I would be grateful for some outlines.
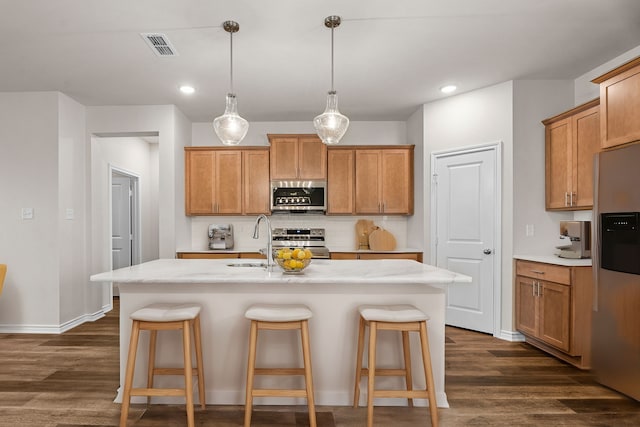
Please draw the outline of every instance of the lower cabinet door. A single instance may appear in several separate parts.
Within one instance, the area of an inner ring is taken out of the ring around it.
[[[537,336],[537,324],[538,300],[536,295],[535,280],[531,278],[522,276],[516,276],[516,327],[519,332],[533,336]]]
[[[571,316],[570,293],[570,286],[550,282],[540,281],[540,298],[539,296],[540,308],[539,339],[555,347],[568,352],[570,349],[570,320]]]

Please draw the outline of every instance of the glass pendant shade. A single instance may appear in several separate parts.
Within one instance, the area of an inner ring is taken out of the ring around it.
[[[314,126],[318,135],[325,144],[330,145],[337,144],[343,136],[347,130],[349,125],[349,119],[338,111],[338,106],[337,93],[333,91],[328,92],[326,108],[324,112],[314,118]]]
[[[238,145],[243,139],[245,137],[249,127],[248,121],[238,115],[237,108],[237,102],[235,94],[229,93],[226,97],[226,106],[224,114],[214,119],[213,126],[216,134],[224,145]]]

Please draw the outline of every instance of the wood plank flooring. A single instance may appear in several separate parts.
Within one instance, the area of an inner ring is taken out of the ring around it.
[[[451,408],[438,410],[442,426],[490,425],[495,426],[640,426],[640,403],[597,384],[590,373],[578,370],[524,343],[509,343],[484,334],[446,327],[446,390]],[[0,427],[77,427],[118,425],[120,405],[113,403],[119,380],[118,304],[116,299],[115,309],[104,318],[92,323],[86,323],[62,335],[0,334]],[[186,425],[183,407],[179,405],[132,405],[129,425],[170,427]],[[258,406],[254,412],[252,426],[308,426],[306,407],[275,406],[267,407]],[[429,424],[427,408],[390,407],[375,407],[375,426],[409,427]],[[347,427],[364,426],[366,419],[366,408],[319,406],[318,427]],[[196,408],[196,424],[200,426],[242,426],[243,406],[209,406],[203,411]]]

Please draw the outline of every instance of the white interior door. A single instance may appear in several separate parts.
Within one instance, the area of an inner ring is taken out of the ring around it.
[[[132,245],[133,241],[132,228],[132,185],[130,177],[113,174],[112,179],[112,268],[116,269],[132,265]]]
[[[433,188],[435,204],[435,257],[437,266],[473,277],[471,284],[450,285],[446,289],[447,297],[446,324],[494,334],[494,306],[495,272],[497,213],[496,196],[497,198],[498,176],[496,169],[497,148],[493,146],[475,150],[470,150],[435,156],[433,172]]]

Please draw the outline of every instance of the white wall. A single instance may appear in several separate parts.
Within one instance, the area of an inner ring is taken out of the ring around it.
[[[58,228],[58,92],[16,93],[0,93],[0,225],[0,262],[8,264],[7,278],[0,300],[0,325],[4,331],[23,324],[35,327],[59,324],[59,312],[60,245]],[[34,208],[34,217],[30,220],[21,220],[22,207]]]
[[[407,143],[415,145],[414,154],[414,215],[408,218],[407,229],[407,246],[415,248],[426,248],[429,244],[428,240],[425,236],[424,223],[426,212],[428,212],[429,208],[425,195],[425,175],[424,120],[424,107],[422,105],[407,121]]]
[[[79,318],[88,313],[95,313],[102,308],[95,288],[89,287],[88,274],[89,253],[88,248],[88,213],[86,200],[88,192],[87,167],[87,146],[85,138],[85,107],[67,96],[59,92],[58,97],[58,188],[59,202],[57,207],[60,272],[59,282],[60,290],[59,300],[60,314],[59,323],[64,324]]]
[[[431,197],[431,185],[427,181],[431,174],[431,152],[472,146],[492,142],[501,141],[503,158],[502,169],[502,270],[496,279],[501,280],[502,298],[502,330],[513,331],[512,294],[512,263],[513,247],[512,238],[513,216],[513,81],[500,84],[436,101],[424,105],[424,201],[429,201]],[[427,208],[423,224],[425,240],[430,234],[430,212]],[[430,262],[431,252],[428,244],[425,244],[425,262]]]
[[[540,81],[514,81],[514,175],[513,250],[515,255],[554,255],[559,233],[559,221],[572,219],[573,214],[569,212],[551,212],[545,210],[545,130],[541,120],[561,113],[573,107],[573,82],[569,80],[544,80]],[[533,225],[534,236],[526,236],[526,225]]]
[[[341,141],[340,145],[388,145],[407,144],[406,123],[401,121],[383,121],[379,122],[365,121],[352,121],[345,135]],[[315,130],[311,121],[305,122],[250,122],[247,135],[240,145],[247,146],[269,146],[267,134],[281,134],[292,133],[315,134]],[[214,131],[211,123],[201,123],[192,124],[192,146],[222,146]]]
[[[640,56],[640,45],[589,71],[575,79],[574,84],[575,96],[574,105],[578,105],[599,97],[599,85],[592,83],[591,80],[600,76],[637,57]]]

